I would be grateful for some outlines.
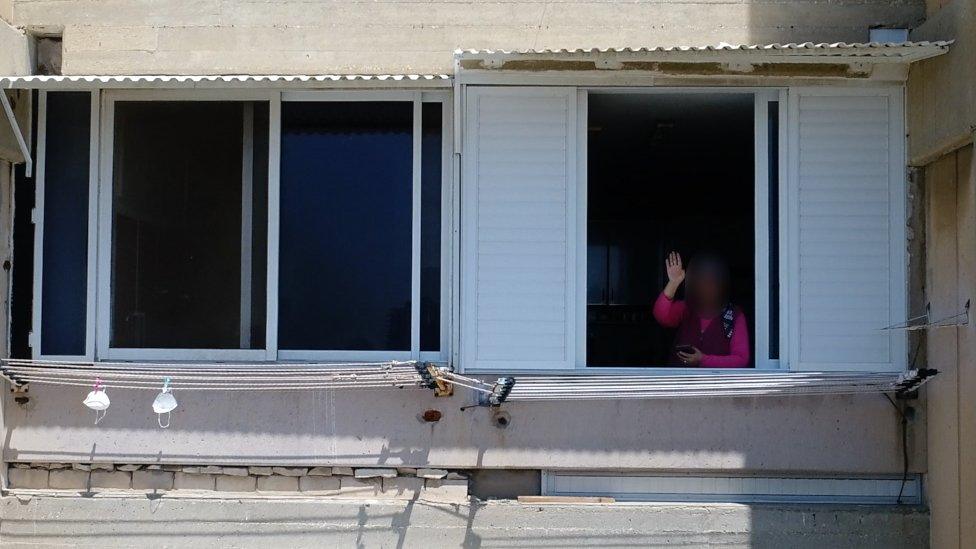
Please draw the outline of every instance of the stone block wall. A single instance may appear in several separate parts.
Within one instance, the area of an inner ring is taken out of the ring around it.
[[[180,493],[203,492],[231,492],[237,497],[248,494],[255,495],[328,496],[349,499],[385,499],[418,500],[446,503],[465,503],[468,499],[468,476],[465,472],[428,468],[394,468],[229,466],[112,464],[108,463],[11,463],[8,474],[9,489],[72,491],[82,493],[109,491],[171,492]]]

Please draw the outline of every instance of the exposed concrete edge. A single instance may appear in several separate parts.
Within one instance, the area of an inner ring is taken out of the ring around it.
[[[31,60],[29,42],[28,38],[23,31],[11,26],[6,22],[0,19],[0,74],[9,75],[28,75],[31,71]]]
[[[936,146],[922,154],[917,155],[909,159],[908,165],[912,167],[923,167],[935,161],[944,156],[952,153],[964,147],[976,142],[976,126],[968,133],[962,133],[945,140]]]
[[[0,501],[11,497],[24,504],[36,498],[49,498],[73,500],[125,500],[137,502],[169,500],[180,501],[238,502],[245,501],[283,501],[312,503],[363,504],[390,504],[398,502],[450,507],[465,506],[478,501],[467,497],[462,500],[447,501],[426,498],[421,494],[414,498],[386,496],[373,498],[361,495],[323,494],[296,492],[221,492],[205,490],[181,490],[169,491],[147,490],[96,489],[90,492],[52,489],[39,490],[27,489],[11,489],[0,491]]]
[[[46,544],[70,543],[74,546],[157,546],[177,543],[183,547],[306,545],[311,544],[452,547],[611,544],[645,546],[680,542],[686,545],[729,544],[771,546],[886,547],[923,547],[928,538],[928,512],[922,507],[870,506],[801,506],[717,504],[701,505],[647,504],[567,505],[525,505],[508,501],[451,505],[406,501],[340,501],[325,499],[221,499],[102,497],[97,498],[26,496],[0,498],[0,533],[5,543]]]

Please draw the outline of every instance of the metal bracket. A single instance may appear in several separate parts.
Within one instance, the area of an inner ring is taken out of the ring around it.
[[[435,397],[440,397],[453,396],[454,392],[454,385],[439,375],[439,368],[430,363],[427,363],[428,370],[433,378],[435,383],[434,392]]]
[[[8,370],[6,360],[0,360],[0,376],[10,382],[11,386],[11,393],[16,394],[26,394],[29,389],[29,384],[27,383],[17,375]]]
[[[916,375],[908,379],[901,383],[899,388],[895,394],[898,399],[906,400],[917,399],[919,388],[939,372],[935,369],[924,368],[916,370]]]
[[[431,362],[418,362],[415,363],[415,367],[421,379],[421,385],[426,388],[432,389],[436,397],[452,396],[454,391],[454,387],[452,383],[441,375],[442,369]],[[449,367],[445,367],[447,371],[451,371]]]
[[[17,404],[24,405],[30,401],[29,390],[29,383],[19,384],[13,381],[14,378],[11,378],[12,381],[10,391],[13,396],[14,400]]]
[[[516,383],[516,379],[512,377],[498,378],[492,394],[488,398],[488,405],[496,407],[504,403]]]
[[[414,366],[421,379],[421,386],[430,389],[434,389],[437,387],[435,375],[432,372],[430,368],[430,363],[417,361],[418,362],[414,362]]]

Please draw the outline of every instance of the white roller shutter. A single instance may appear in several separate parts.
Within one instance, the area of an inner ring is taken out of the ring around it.
[[[791,160],[789,225],[790,229],[791,347],[791,367],[795,370],[897,370],[905,368],[905,334],[881,329],[905,318],[905,167],[901,91],[846,92],[813,90],[791,90],[790,112]]]
[[[500,370],[573,368],[574,364],[576,211],[576,91],[572,88],[469,87],[466,94],[465,125],[462,158],[462,184],[461,363],[466,370],[483,369]]]

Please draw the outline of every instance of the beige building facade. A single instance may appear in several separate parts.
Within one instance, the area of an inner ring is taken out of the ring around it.
[[[926,22],[913,31],[913,38],[932,33],[953,33],[958,45],[949,57],[915,65],[908,82],[909,112],[909,158],[924,186],[927,222],[926,247],[926,296],[933,308],[942,307],[946,310],[966,304],[973,290],[973,191],[976,180],[973,161],[973,133],[976,126],[976,99],[970,81],[976,66],[972,43],[976,24],[976,9],[968,2],[929,2]],[[972,409],[967,396],[973,388],[973,339],[971,326],[950,330],[941,330],[928,334],[928,356],[930,365],[948,374],[928,388],[927,404],[928,410],[929,499],[932,515],[932,542],[935,547],[966,547],[976,542],[972,516],[974,501],[972,475],[974,459]]]
[[[924,4],[919,1],[832,2],[827,10],[812,2],[764,2],[743,0],[732,2],[426,2],[280,2],[188,1],[180,3],[71,1],[11,1],[7,10],[10,24],[38,32],[63,36],[64,74],[263,74],[373,73],[414,74],[450,72],[454,49],[533,49],[638,47],[679,45],[865,41],[867,29],[873,26],[908,28],[924,18]]]

